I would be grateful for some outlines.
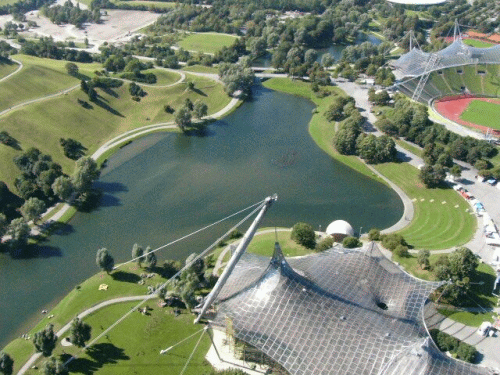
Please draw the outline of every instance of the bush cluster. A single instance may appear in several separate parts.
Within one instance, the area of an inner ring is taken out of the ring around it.
[[[444,332],[440,331],[436,329],[432,329],[430,332],[431,336],[439,349],[445,352],[449,352],[458,358],[462,360],[473,364],[477,354],[475,347],[459,340],[452,336]]]

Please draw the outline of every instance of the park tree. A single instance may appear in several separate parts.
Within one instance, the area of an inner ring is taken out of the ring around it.
[[[26,201],[20,209],[21,213],[26,220],[29,221],[33,220],[34,224],[40,218],[41,214],[45,212],[46,208],[46,203],[41,200],[35,197],[31,197]]]
[[[58,339],[57,335],[54,332],[52,324],[48,324],[44,329],[34,334],[33,343],[37,352],[41,352],[45,357],[49,357],[54,349]]]
[[[372,230],[371,228],[368,234],[368,237],[370,241],[376,241],[380,240],[380,235],[381,237],[380,230],[376,228],[372,228]]]
[[[61,361],[54,357],[50,357],[44,364],[43,370],[43,374],[46,375],[64,375],[68,374],[68,370],[67,369]]]
[[[156,266],[157,262],[157,258],[154,252],[152,252],[151,248],[148,246],[146,249],[145,254],[145,258],[144,262],[147,268],[151,270]]]
[[[13,366],[14,362],[12,358],[6,353],[4,352],[0,352],[0,374],[5,375],[11,375],[13,372]]]
[[[0,213],[0,239],[2,238],[7,231],[8,227],[8,224],[6,216],[2,213]]]
[[[78,75],[79,71],[79,70],[78,66],[74,63],[73,62],[69,62],[65,64],[65,66],[66,70],[69,75],[74,76]]]
[[[430,259],[429,261],[430,254],[429,250],[424,249],[420,249],[417,255],[417,261],[421,268],[421,269],[425,269],[429,268],[430,264]]]
[[[438,164],[434,165],[427,165],[423,167],[420,171],[419,176],[422,182],[429,188],[434,188],[439,186],[443,183],[446,176],[446,172],[442,166]]]
[[[456,164],[452,166],[449,171],[451,175],[455,178],[460,178],[461,176],[461,167],[458,165]]]
[[[314,230],[311,225],[303,222],[297,222],[293,227],[291,233],[291,239],[297,243],[307,248],[313,249],[315,246],[315,234]]]
[[[67,202],[71,197],[74,191],[74,188],[70,178],[66,176],[59,176],[59,177],[55,179],[54,183],[52,185],[52,189],[55,195],[62,201]]]
[[[326,54],[322,55],[321,61],[321,65],[326,68],[327,68],[333,65],[334,61],[335,61],[333,57],[330,53],[324,53]]]
[[[113,269],[114,267],[114,259],[111,255],[106,248],[102,248],[97,251],[96,260],[96,265],[109,274]]]
[[[183,106],[176,112],[174,122],[175,120],[176,125],[184,132],[185,128],[191,125],[191,112],[188,107],[184,106]]]
[[[17,254],[21,251],[27,246],[28,240],[31,230],[29,226],[24,218],[18,218],[11,221],[9,225],[7,230],[7,234],[11,236],[11,238],[8,243],[10,247],[13,254]]]
[[[361,241],[357,238],[356,237],[348,236],[349,237],[345,237],[342,242],[342,246],[345,248],[356,248],[362,246],[362,245]]]
[[[206,116],[208,112],[208,108],[207,104],[199,100],[196,100],[193,106],[193,114],[195,118],[200,119],[205,116]]]
[[[143,262],[144,258],[144,250],[141,246],[136,243],[133,245],[132,252],[132,259],[136,259],[137,264],[138,262],[139,267],[141,267],[141,263]]]
[[[359,156],[369,164],[377,163],[378,159],[377,150],[377,137],[372,134],[367,135],[366,133],[362,133],[358,138],[357,143],[357,151]]]
[[[77,317],[73,319],[71,324],[70,335],[70,340],[72,344],[78,347],[85,347],[85,342],[91,339],[91,327],[89,324],[85,323]]]
[[[330,249],[333,245],[333,238],[330,236],[326,236],[326,237],[316,244],[315,249],[316,251],[321,252]]]
[[[74,187],[77,191],[81,193],[90,191],[92,187],[93,182],[98,179],[100,175],[100,171],[95,160],[88,156],[84,156],[76,161],[76,167],[72,177],[72,183]]]
[[[450,266],[450,270],[452,275],[456,278],[460,280],[466,278],[472,278],[479,263],[476,255],[469,249],[465,247],[461,247],[452,253],[448,255]]]

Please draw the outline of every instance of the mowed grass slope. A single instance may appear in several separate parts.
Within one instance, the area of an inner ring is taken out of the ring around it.
[[[409,226],[399,232],[406,240],[411,245],[416,249],[426,249],[433,250],[450,248],[465,244],[472,238],[477,225],[475,216],[465,210],[471,208],[464,199],[452,189],[426,189],[418,176],[419,170],[406,163],[385,163],[374,166],[378,171],[402,188],[409,197],[414,200],[414,217]]]
[[[471,102],[465,110],[460,116],[462,120],[489,127],[495,129],[500,129],[500,124],[499,120],[500,116],[500,104],[496,103],[492,103],[480,100],[472,100]]]
[[[23,68],[16,74],[4,81],[0,82],[0,110],[3,110],[26,101],[53,94],[78,84],[80,80],[67,74],[65,67],[67,61],[46,59],[23,55],[14,55],[13,58],[23,63]],[[101,68],[101,64],[95,63],[87,64],[77,63],[80,73],[88,77],[93,76],[93,72]]]
[[[29,105],[2,116],[2,130],[5,130],[19,142],[23,150],[36,146],[44,153],[51,155],[55,161],[62,165],[64,172],[70,174],[74,166],[74,161],[65,157],[58,139],[71,137],[81,142],[88,150],[87,154],[91,155],[104,142],[126,131],[147,125],[174,121],[174,114],[169,114],[164,111],[164,106],[169,105],[175,109],[179,109],[188,97],[193,102],[199,99],[208,104],[208,113],[215,113],[227,105],[231,99],[224,93],[222,85],[206,78],[188,75],[188,80],[195,83],[195,91],[187,90],[187,84],[183,83],[168,88],[144,87],[147,94],[140,102],[133,101],[128,90],[128,83],[119,88],[105,91],[97,89],[99,96],[97,103],[91,103],[92,109],[85,109],[76,101],[79,99],[88,101],[88,97],[79,88],[66,95]],[[12,191],[14,179],[19,174],[11,159],[22,152],[0,145],[0,159],[5,161],[0,171],[0,181],[5,181]]]
[[[0,79],[8,75],[16,70],[19,66],[19,65],[13,62],[8,62],[0,60]]]
[[[172,308],[159,308],[155,300],[145,303],[150,308],[147,316],[138,312],[134,312],[100,340],[91,348],[85,352],[75,347],[62,348],[59,344],[53,354],[67,360],[70,355],[78,355],[77,359],[71,362],[69,366],[69,373],[84,374],[139,374],[143,375],[172,374],[180,374],[192,353],[194,353],[184,373],[186,375],[198,375],[210,371],[211,367],[204,358],[211,344],[207,332],[202,335],[203,325],[193,325],[194,316],[185,312],[176,317],[173,313]],[[92,339],[135,306],[137,302],[112,305],[96,312],[83,320],[92,326]],[[194,336],[174,348],[164,355],[160,355],[160,351],[176,344],[193,334]],[[40,374],[39,370],[31,370],[26,374]],[[38,362],[39,367],[43,365],[43,360]],[[195,351],[196,345],[201,336],[201,340]]]
[[[223,47],[227,47],[233,44],[238,37],[226,34],[212,33],[194,33],[188,35],[178,42],[179,46],[186,50],[198,51],[208,53],[214,53],[218,51]]]

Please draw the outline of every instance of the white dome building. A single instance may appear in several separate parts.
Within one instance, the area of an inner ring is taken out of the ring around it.
[[[343,220],[336,220],[329,224],[326,230],[326,234],[332,236],[336,242],[340,242],[346,237],[350,236],[354,236],[354,231],[351,225],[347,222]]]

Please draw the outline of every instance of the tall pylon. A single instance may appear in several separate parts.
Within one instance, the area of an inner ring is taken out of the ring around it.
[[[455,19],[454,28],[454,41],[458,40],[456,39],[461,39],[461,34],[459,26],[458,19]]]

